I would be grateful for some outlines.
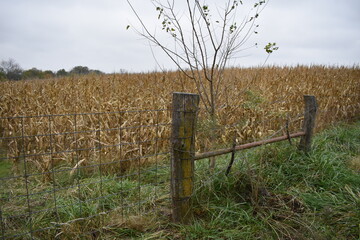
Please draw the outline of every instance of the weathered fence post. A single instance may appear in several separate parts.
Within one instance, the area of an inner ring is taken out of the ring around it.
[[[304,119],[303,126],[303,130],[305,134],[306,135],[302,136],[300,141],[299,148],[301,150],[308,152],[311,150],[311,141],[313,133],[313,130],[315,126],[316,115],[317,111],[317,104],[315,96],[305,95],[304,94],[305,108]]]
[[[194,180],[194,167],[195,145],[195,130],[199,99],[199,95],[186,93],[173,93],[172,125],[172,131],[171,142],[172,146],[171,169],[171,184],[173,219],[174,222],[187,223],[192,219],[191,198],[193,192]]]

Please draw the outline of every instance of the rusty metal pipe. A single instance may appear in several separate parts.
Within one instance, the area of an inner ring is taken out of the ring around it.
[[[274,138],[250,143],[239,145],[235,147],[235,152],[236,151],[247,149],[267,144],[281,141],[289,139],[289,136],[286,135]],[[215,156],[217,156],[233,152],[234,148],[228,148],[224,149],[220,149],[215,151],[202,153],[198,154],[195,155],[194,160],[198,160]],[[304,136],[306,132],[299,132],[291,134],[290,133],[290,138],[294,138]]]

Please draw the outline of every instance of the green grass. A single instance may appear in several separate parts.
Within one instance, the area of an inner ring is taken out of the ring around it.
[[[168,168],[141,175],[141,191],[139,192],[139,177],[136,173],[120,180],[117,175],[96,175],[70,179],[65,173],[59,173],[56,182],[60,188],[80,183],[82,187],[65,189],[57,192],[56,199],[58,210],[52,214],[46,213],[34,215],[31,222],[28,218],[16,219],[6,225],[13,232],[27,231],[30,227],[36,228],[54,226],[51,230],[35,233],[35,239],[48,239],[55,235],[62,239],[285,239],[360,239],[360,122],[350,125],[339,125],[316,135],[313,141],[313,149],[308,155],[297,149],[297,140],[292,146],[286,141],[236,153],[236,160],[229,176],[224,175],[230,159],[230,155],[217,158],[216,169],[210,173],[207,160],[196,161],[196,181],[193,202],[194,217],[191,225],[171,224],[168,182],[169,172]],[[13,214],[17,212],[26,212],[26,197],[6,202],[6,197],[9,192],[1,191],[2,201],[2,214]],[[46,196],[33,197],[32,206],[42,208],[54,207],[54,198],[51,191]],[[53,189],[53,184],[30,179],[31,191],[44,191]],[[25,194],[24,180],[12,181],[12,194]],[[120,207],[122,203],[136,202],[139,198],[148,200],[140,206],[136,205],[125,210]],[[108,212],[93,218],[85,218],[94,214]],[[161,185],[153,185],[157,178]],[[79,203],[79,195],[82,200],[92,199]],[[97,199],[101,195],[108,197]],[[54,224],[62,221],[66,224]]]
[[[8,160],[0,160],[0,178],[8,177],[11,172],[12,165],[10,161]],[[0,158],[4,158],[6,157],[6,153],[0,146]]]
[[[285,142],[265,146],[252,150],[237,153],[237,163],[234,167],[229,177],[224,176],[226,165],[229,161],[228,157],[218,159],[218,166],[219,173],[197,190],[195,197],[195,219],[193,225],[179,226],[179,230],[183,239],[360,239],[360,178],[359,174],[360,138],[360,122],[353,125],[341,125],[318,134],[313,141],[313,151],[309,154],[305,154],[297,150],[296,146],[292,146]],[[198,178],[203,179],[206,174],[206,163],[198,163]]]
[[[44,182],[41,177],[29,176],[27,187],[30,194],[28,198],[24,178],[6,180],[0,191],[1,215],[3,219],[4,235],[8,236],[21,235],[18,237],[12,237],[12,239],[52,239],[56,234],[63,239],[88,239],[91,234],[100,235],[109,234],[119,236],[127,235],[138,236],[138,231],[132,228],[145,220],[137,221],[129,227],[124,227],[136,216],[145,215],[152,211],[154,205],[161,206],[168,206],[169,188],[167,181],[169,172],[168,168],[160,168],[156,170],[142,172],[139,176],[137,171],[127,172],[125,176],[113,175],[102,175],[96,174],[89,176],[70,177],[69,171],[59,172],[55,177],[55,182]],[[30,229],[34,230],[48,228],[52,229],[37,231],[31,236],[27,233]],[[29,218],[28,204],[30,204],[32,213]],[[54,188],[57,190],[54,195]]]
[[[1,160],[0,163],[0,178],[3,178],[8,176],[11,170],[12,165],[9,161],[3,160]]]

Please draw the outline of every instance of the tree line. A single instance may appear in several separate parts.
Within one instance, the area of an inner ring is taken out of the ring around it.
[[[62,77],[72,75],[98,74],[105,74],[99,70],[94,70],[89,68],[85,66],[77,66],[73,67],[70,71],[66,71],[65,69],[61,69],[57,71],[46,70],[44,71],[36,68],[32,68],[27,70],[23,70],[19,64],[13,59],[6,60],[2,60],[0,63],[0,81],[9,80],[16,80],[39,79],[43,79],[55,77]]]

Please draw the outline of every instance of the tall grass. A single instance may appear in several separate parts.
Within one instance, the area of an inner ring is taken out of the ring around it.
[[[313,150],[309,155],[298,151],[296,147],[284,142],[262,147],[237,154],[237,163],[228,177],[224,175],[229,158],[218,159],[220,172],[206,181],[206,168],[201,162],[197,166],[198,189],[195,195],[195,211],[196,215],[194,224],[186,226],[179,226],[179,230],[184,238],[189,239],[358,239],[360,235],[360,188],[359,166],[360,146],[360,122],[353,125],[343,125],[334,127],[315,136]]]

